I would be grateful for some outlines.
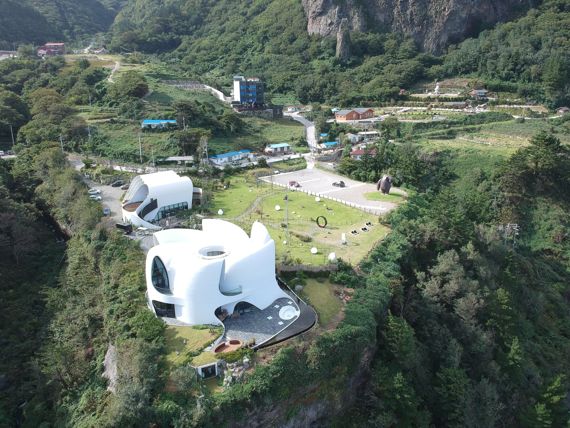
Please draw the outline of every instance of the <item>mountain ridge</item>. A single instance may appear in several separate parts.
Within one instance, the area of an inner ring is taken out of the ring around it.
[[[488,28],[497,23],[507,21],[517,17],[521,13],[536,5],[536,0],[507,0],[500,2],[488,0],[372,0],[365,3],[359,0],[349,0],[342,2],[331,0],[302,0],[307,19],[307,31],[311,34],[317,34],[326,37],[336,35],[340,28],[342,20],[346,19],[351,31],[365,32],[369,31],[378,32],[394,31],[410,36],[426,51],[433,53],[440,53],[450,44],[455,44],[469,37],[477,36],[481,30]]]

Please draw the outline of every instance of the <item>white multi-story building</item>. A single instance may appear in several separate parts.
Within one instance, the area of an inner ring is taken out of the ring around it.
[[[155,223],[164,218],[168,217],[178,211],[192,209],[194,193],[199,193],[201,189],[194,189],[192,181],[189,177],[181,177],[173,171],[165,171],[138,176],[133,179],[126,193],[122,207],[122,213],[123,221],[139,227],[145,227],[151,229],[160,229]]]
[[[239,227],[226,221],[214,219],[204,219],[202,225],[202,230],[178,229],[163,230],[154,234],[155,245],[148,253],[146,263],[146,275],[148,304],[157,316],[175,319],[187,325],[210,324],[222,324],[222,319],[233,313],[238,303],[248,303],[263,311],[280,298],[291,299],[279,286],[275,276],[275,244],[264,225],[258,222],[253,223],[250,237]],[[298,307],[289,308],[297,314]]]

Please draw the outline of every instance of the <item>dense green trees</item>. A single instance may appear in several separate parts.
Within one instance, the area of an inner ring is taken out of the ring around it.
[[[376,273],[392,272],[396,266],[385,263],[396,254],[400,278],[392,283],[391,313],[379,328],[383,338],[378,345],[379,352],[370,386],[360,408],[349,417],[356,427],[373,413],[377,424],[419,426],[429,421],[438,426],[565,426],[569,419],[568,409],[560,406],[559,398],[568,393],[568,381],[564,375],[569,369],[566,354],[570,352],[567,328],[570,324],[564,297],[570,283],[568,249],[570,242],[551,229],[548,233],[541,230],[543,218],[529,214],[544,207],[569,209],[570,199],[558,186],[570,178],[567,149],[552,135],[540,134],[534,137],[530,146],[521,149],[498,169],[492,178],[478,178],[479,183],[462,179],[448,183],[447,188],[435,195],[415,197],[390,217],[392,232],[362,266],[370,287]],[[464,203],[466,194],[473,191],[474,186],[486,186],[486,193],[479,193],[477,207]],[[514,238],[501,223],[519,222],[521,233]],[[487,203],[493,199],[500,202],[500,208]]]
[[[485,31],[477,38],[468,40],[456,47],[452,47],[444,61],[445,72],[451,76],[475,73],[492,82],[506,82],[515,83],[519,95],[533,99],[547,100],[554,106],[570,104],[570,87],[568,83],[570,70],[568,22],[570,18],[570,10],[567,2],[558,0],[547,0],[536,10],[532,10],[524,17],[514,22],[499,25],[496,29]]]

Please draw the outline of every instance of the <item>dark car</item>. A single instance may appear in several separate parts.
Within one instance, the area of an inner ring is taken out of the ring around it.
[[[288,185],[291,187],[298,188],[302,186],[296,181],[292,180],[293,181],[289,181]]]
[[[112,183],[111,184],[112,187],[119,187],[125,184],[124,180],[117,180]]]
[[[346,187],[346,186],[345,182],[341,180],[342,181],[334,182],[331,184],[336,187],[340,187],[342,188]]]
[[[103,210],[103,215],[106,216],[110,216],[111,212],[110,208],[106,207]]]

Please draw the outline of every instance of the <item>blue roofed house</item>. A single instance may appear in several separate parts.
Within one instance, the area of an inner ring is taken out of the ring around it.
[[[324,142],[321,144],[323,148],[323,149],[327,150],[334,149],[338,146],[339,143],[336,141],[327,141],[329,142]]]
[[[265,149],[265,153],[271,155],[281,155],[290,153],[292,150],[291,145],[287,143],[278,143],[276,144],[272,144],[268,145]]]
[[[144,129],[166,129],[170,127],[173,127],[177,125],[177,121],[176,120],[164,119],[144,119],[141,124],[141,128]]]
[[[255,156],[250,149],[244,149],[242,150],[229,152],[215,155],[209,156],[210,161],[214,166],[223,168],[229,165],[237,165],[246,162],[255,162]]]

